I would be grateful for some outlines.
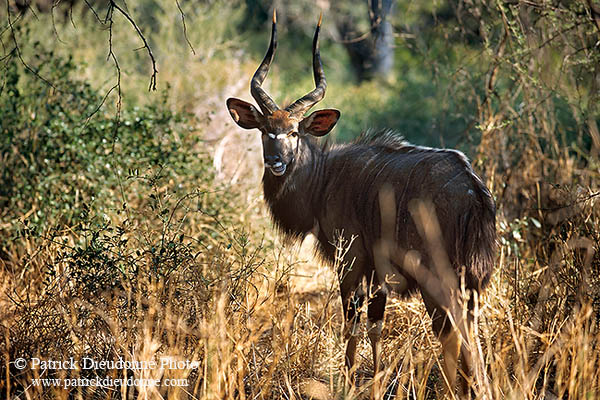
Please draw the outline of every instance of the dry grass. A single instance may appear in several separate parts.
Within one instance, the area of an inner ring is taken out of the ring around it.
[[[135,223],[127,226],[122,236],[131,240],[120,248],[109,246],[116,238],[103,230],[95,247],[90,244],[89,232],[77,234],[66,230],[46,241],[34,236],[15,243],[1,265],[3,346],[2,351],[2,393],[20,398],[248,398],[368,398],[375,384],[380,393],[395,388],[398,398],[435,398],[441,382],[439,344],[430,332],[430,321],[419,298],[408,301],[392,298],[387,307],[382,353],[385,370],[373,380],[370,350],[365,336],[359,348],[358,386],[349,385],[342,369],[344,348],[340,305],[335,272],[312,259],[309,243],[300,248],[282,246],[266,224],[267,217],[256,190],[238,198],[254,200],[248,205],[237,204],[230,224],[170,200],[175,221],[183,223],[167,225],[142,203],[130,205]],[[501,206],[499,217],[501,243],[495,276],[480,304],[474,354],[482,366],[474,389],[478,398],[596,398],[599,394],[600,376],[597,275],[599,263],[596,234],[600,217],[595,197],[564,196],[565,207],[546,211],[539,226],[526,217],[508,220]],[[16,369],[12,362],[20,357],[58,360],[92,358],[96,360],[194,360],[198,368],[129,370],[121,369],[61,370]],[[108,378],[160,378],[162,386],[105,388],[80,386],[74,389],[31,384],[36,378]],[[166,256],[157,264],[152,248],[162,241],[178,241],[179,262]],[[105,263],[126,259],[136,270],[112,275]],[[167,379],[184,379],[186,386],[171,388],[164,385]],[[123,222],[123,214],[110,216],[114,227]],[[554,215],[563,209],[563,220]],[[79,243],[83,253],[73,252]],[[88,245],[80,245],[85,234]],[[205,237],[203,244],[193,238]]]
[[[24,305],[3,303],[6,347],[3,353],[5,361],[21,356],[60,359],[91,357],[98,360],[113,359],[117,355],[126,361],[156,359],[199,360],[199,369],[145,370],[139,373],[121,370],[93,371],[93,376],[132,376],[158,379],[187,378],[189,386],[173,389],[162,386],[140,391],[120,389],[121,396],[185,398],[301,398],[303,394],[317,398],[365,398],[370,392],[370,355],[365,340],[361,348],[360,385],[357,389],[347,384],[341,372],[343,349],[339,303],[335,290],[322,283],[334,284],[334,277],[314,283],[315,291],[292,290],[276,270],[262,271],[248,283],[246,295],[232,303],[225,286],[212,293],[213,299],[203,299],[190,293],[174,295],[175,288],[161,282],[148,283],[147,300],[140,299],[138,309],[122,316],[123,301],[137,295],[134,290],[102,293],[100,299],[90,300],[76,296],[31,296]],[[497,278],[482,305],[476,354],[486,364],[487,378],[479,383],[477,391],[480,398],[551,398],[552,394],[560,398],[595,398],[598,388],[598,334],[592,307],[580,308],[567,318],[555,316],[553,330],[545,332],[536,331],[528,324],[520,324],[510,306],[511,300],[501,294],[501,286]],[[392,299],[388,305],[383,353],[387,368],[379,379],[380,386],[394,380],[399,388],[398,398],[431,398],[439,373],[438,344],[431,334],[425,311],[418,300],[406,302]],[[76,390],[30,386],[30,380],[44,374],[28,369],[21,373],[10,367],[3,391],[16,395],[26,388],[27,397],[68,397],[81,391],[82,397],[119,397],[110,390],[81,387]],[[24,283],[4,270],[3,275],[7,295]],[[91,377],[85,371],[56,372],[47,376],[66,378]],[[40,257],[55,256],[49,248]],[[189,306],[188,302],[198,302],[196,312]],[[84,310],[90,311],[87,317],[76,317]],[[296,279],[288,276],[290,285]]]

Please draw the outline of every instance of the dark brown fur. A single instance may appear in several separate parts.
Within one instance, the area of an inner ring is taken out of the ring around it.
[[[390,216],[380,214],[380,197],[384,190],[392,190],[395,207],[393,226],[393,248],[386,265],[392,265],[393,274],[399,273],[403,278],[394,277],[394,290],[405,297],[419,290],[431,319],[434,332],[441,341],[444,358],[443,368],[448,390],[453,390],[457,370],[461,370],[461,394],[466,395],[474,367],[469,345],[473,322],[474,297],[472,292],[467,305],[467,320],[462,320],[460,306],[452,292],[457,290],[461,280],[467,289],[478,294],[488,283],[492,274],[496,242],[495,219],[495,204],[489,191],[473,170],[465,156],[458,151],[427,148],[411,145],[390,132],[365,135],[354,143],[322,148],[318,147],[312,137],[302,134],[285,176],[275,176],[266,169],[263,180],[264,195],[276,226],[288,239],[302,239],[312,230],[317,236],[319,253],[332,264],[335,260],[337,237],[355,238],[341,264],[340,289],[346,325],[346,366],[353,370],[357,343],[356,326],[360,320],[361,308],[366,296],[362,285],[366,281],[369,295],[367,311],[369,337],[371,342],[375,375],[380,369],[379,343],[388,289],[387,272],[375,254],[382,242],[383,223],[388,225]],[[451,269],[450,276],[441,273],[430,252],[431,246],[423,237],[410,211],[411,204],[420,201],[430,203],[440,226],[441,246]],[[402,260],[409,251],[419,254],[421,267],[436,279],[422,280],[412,271],[407,270]],[[446,313],[452,314],[455,325],[450,324]]]
[[[320,253],[330,262],[334,261],[336,236],[340,231],[348,239],[353,236],[357,237],[348,255],[353,257],[357,275],[370,277],[375,267],[373,249],[381,237],[381,219],[378,196],[385,185],[394,189],[396,207],[395,242],[401,250],[418,250],[426,267],[431,265],[427,249],[408,210],[409,201],[417,199],[428,200],[433,203],[442,231],[444,250],[451,264],[457,270],[465,266],[466,288],[478,291],[487,285],[493,270],[495,239],[495,206],[491,195],[481,180],[474,172],[465,156],[458,151],[426,148],[408,144],[390,132],[365,135],[354,143],[324,148],[318,147],[312,137],[301,137],[298,151],[285,176],[277,177],[266,171],[263,180],[264,194],[276,226],[289,238],[301,239],[318,225],[317,235]],[[407,294],[417,287],[410,275],[403,274],[410,284],[406,289]],[[396,265],[401,274],[402,268]]]

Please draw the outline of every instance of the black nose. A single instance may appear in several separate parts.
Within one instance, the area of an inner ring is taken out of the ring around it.
[[[265,156],[264,159],[266,164],[272,165],[278,162],[281,162],[281,157],[278,155],[272,155],[270,156]]]

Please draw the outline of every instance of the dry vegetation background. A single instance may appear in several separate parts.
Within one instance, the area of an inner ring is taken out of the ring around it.
[[[342,372],[344,346],[335,270],[319,264],[311,257],[310,245],[285,247],[274,234],[262,202],[259,184],[262,170],[258,133],[241,131],[229,121],[223,102],[231,95],[249,99],[248,82],[266,46],[270,1],[146,1],[76,3],[70,12],[59,4],[51,14],[33,6],[22,16],[14,2],[2,2],[0,116],[0,397],[24,399],[51,398],[240,398],[367,398],[372,388],[370,350],[365,336],[360,346],[359,386],[350,386]],[[475,352],[482,365],[475,390],[477,398],[513,399],[600,398],[600,164],[599,160],[600,4],[596,1],[440,1],[429,4],[397,0],[393,20],[395,33],[395,71],[384,80],[355,81],[334,23],[340,15],[367,13],[365,2],[274,2],[280,14],[281,45],[267,85],[277,100],[288,100],[310,90],[310,36],[321,7],[326,15],[321,49],[330,88],[322,106],[340,108],[343,118],[334,133],[336,140],[350,140],[367,127],[391,127],[418,144],[445,145],[465,150],[497,200],[500,247],[492,283],[480,303]],[[388,302],[383,339],[384,373],[376,377],[380,398],[435,398],[439,384],[439,347],[419,298],[404,303],[393,298]],[[20,358],[94,360],[196,360],[197,368],[139,370],[123,369],[63,370],[18,369],[13,362]],[[187,387],[56,387],[32,384],[35,378],[94,378],[187,378]],[[153,69],[147,49],[126,15],[130,16],[144,34],[158,68],[157,91],[147,92]]]

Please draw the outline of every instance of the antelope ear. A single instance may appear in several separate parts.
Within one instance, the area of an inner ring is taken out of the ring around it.
[[[312,114],[302,120],[299,125],[299,129],[300,133],[305,133],[320,137],[325,135],[331,131],[337,122],[340,116],[340,111],[333,109],[326,109],[313,112]]]
[[[241,127],[245,129],[250,129],[259,128],[262,124],[264,117],[261,112],[256,109],[256,107],[249,103],[236,98],[229,98],[226,103],[229,112],[234,121]]]

